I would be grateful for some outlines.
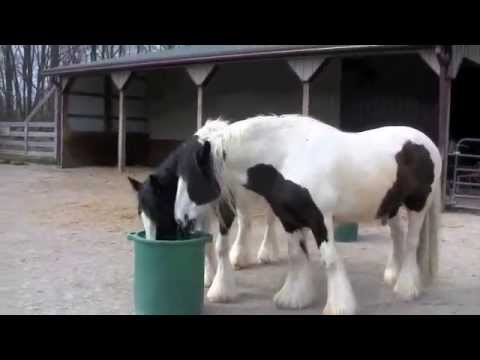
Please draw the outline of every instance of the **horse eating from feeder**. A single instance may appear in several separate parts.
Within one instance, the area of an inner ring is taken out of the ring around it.
[[[156,239],[157,235],[173,239],[177,236],[178,226],[174,218],[174,204],[178,181],[177,170],[178,162],[188,147],[189,142],[187,141],[169,155],[143,183],[130,177],[127,178],[137,195],[138,203],[138,212],[143,224],[147,239]],[[276,262],[280,256],[276,241],[273,227],[275,218],[272,211],[262,197],[246,189],[240,189],[234,195],[236,205],[234,214],[228,206],[223,208],[222,218],[232,222],[236,217],[238,225],[238,232],[230,253],[230,262],[237,270],[248,266],[252,263],[248,253],[248,237],[251,226],[251,220],[256,211],[266,216],[266,226],[263,240],[257,255],[257,262],[265,264]],[[222,257],[215,254],[216,250],[212,244],[207,244],[206,253],[205,286],[209,288],[215,277],[217,269],[217,259]],[[199,229],[211,233],[224,232],[218,236],[228,236],[230,230],[220,229],[220,224],[215,213],[209,212],[204,217],[202,223],[197,225]],[[198,136],[205,136],[228,126],[227,122],[219,120],[209,121],[201,128],[190,142],[195,141]],[[210,300],[223,302],[231,300],[232,292],[228,292],[228,296],[224,296],[225,292],[217,292],[214,285],[207,295]],[[223,261],[220,266],[224,266]]]
[[[179,162],[179,180],[175,203],[175,219],[182,226],[194,222],[213,205],[220,209],[219,204],[231,204],[231,193],[243,187],[264,197],[288,234],[289,270],[283,286],[273,298],[277,307],[299,309],[310,306],[315,298],[313,275],[305,240],[307,231],[311,230],[319,248],[322,261],[326,269],[328,294],[324,314],[354,314],[358,306],[342,260],[337,253],[334,241],[334,221],[350,223],[381,220],[383,225],[389,224],[393,241],[393,249],[384,274],[384,281],[393,287],[395,293],[408,300],[416,298],[425,286],[432,282],[437,271],[438,253],[438,232],[441,200],[440,193],[441,159],[438,149],[426,135],[410,127],[385,127],[358,133],[347,133],[309,117],[295,115],[261,116],[234,123],[218,132],[199,137],[187,145]],[[218,287],[223,292],[234,291],[230,274],[219,266]],[[407,208],[408,216],[408,229],[406,239],[398,213],[401,207]],[[228,241],[221,237],[217,246],[221,248],[220,253],[228,253]]]

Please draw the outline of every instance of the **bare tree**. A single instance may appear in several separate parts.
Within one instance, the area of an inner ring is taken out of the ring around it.
[[[52,87],[52,80],[42,75],[44,70],[64,65],[92,62],[102,59],[116,58],[130,55],[147,53],[152,51],[165,50],[175,47],[177,45],[0,45],[0,120],[11,120],[24,119],[44,96],[48,88]]]

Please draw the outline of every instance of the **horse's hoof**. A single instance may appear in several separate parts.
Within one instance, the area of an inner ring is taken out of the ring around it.
[[[384,283],[393,288],[396,283],[398,278],[398,270],[393,268],[394,267],[387,267],[384,274]]]
[[[420,296],[421,292],[421,285],[420,278],[418,272],[408,273],[404,271],[399,276],[393,291],[403,300],[406,301],[410,301],[414,300]]]
[[[229,272],[217,273],[213,282],[207,294],[207,301],[214,303],[229,303],[235,300],[237,296],[237,292],[234,275],[230,270]]]
[[[297,281],[291,281],[288,277],[282,288],[274,297],[274,302],[277,307],[281,309],[286,309],[301,310],[309,307],[315,302],[315,286],[312,277],[307,273],[303,273],[304,277],[297,278]]]
[[[323,311],[323,315],[328,316],[350,316],[355,315],[356,311],[355,305],[350,304],[336,305],[327,304]]]
[[[280,292],[276,294],[274,298],[274,302],[277,308],[281,309],[300,310],[306,309],[312,305],[314,301],[314,296],[312,295],[302,296],[304,297],[297,296],[297,297],[289,295],[284,292],[280,291]]]
[[[230,303],[236,300],[237,296],[237,295],[234,290],[229,292],[224,290],[219,290],[213,289],[213,285],[208,292],[207,295],[207,299],[210,303],[214,303],[225,304]]]

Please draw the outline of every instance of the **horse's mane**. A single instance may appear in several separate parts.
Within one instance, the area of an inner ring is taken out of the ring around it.
[[[230,124],[227,120],[223,120],[222,118],[219,118],[215,120],[209,119],[205,122],[204,126],[198,130],[195,134],[196,135],[201,139],[207,138],[208,137],[216,132],[225,130]]]

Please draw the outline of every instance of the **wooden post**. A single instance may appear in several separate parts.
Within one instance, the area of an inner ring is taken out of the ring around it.
[[[55,156],[57,164],[57,166],[60,166],[60,146],[61,142],[60,137],[60,112],[59,114],[60,107],[59,105],[60,101],[59,96],[60,98],[60,92],[58,86],[55,85],[54,104],[54,120],[56,124],[55,131],[56,131],[55,136]]]
[[[118,168],[119,172],[123,173],[125,168],[126,162],[126,113],[125,92],[126,86],[131,77],[131,71],[127,71],[123,72],[112,73],[111,76],[112,79],[119,92],[119,107],[118,138],[118,149],[117,158]]]
[[[118,170],[123,173],[126,163],[126,120],[125,95],[123,89],[119,91],[119,112],[118,135]]]
[[[61,168],[65,168],[67,164],[66,165],[66,160],[65,141],[67,137],[67,133],[68,125],[67,123],[68,119],[69,106],[68,101],[69,95],[68,93],[71,86],[72,86],[73,80],[72,78],[65,78],[61,80],[60,97],[60,108],[61,106],[60,115],[60,121],[59,119],[60,128],[56,130],[60,132],[60,152],[58,156],[60,165]]]
[[[197,130],[200,129],[203,125],[203,85],[199,85],[198,87],[197,85]]]
[[[309,114],[310,98],[310,82],[318,72],[320,68],[325,62],[326,58],[324,57],[312,56],[314,57],[309,57],[297,58],[289,60],[288,61],[289,66],[295,73],[299,79],[302,83],[302,114],[306,116],[310,115]]]
[[[24,124],[24,152],[25,158],[28,154],[28,140],[29,134],[28,136],[29,130],[29,122],[25,121]]]
[[[207,83],[210,79],[215,68],[215,65],[211,64],[202,64],[198,65],[187,66],[187,71],[190,77],[197,87],[197,130],[203,126],[203,90]]]
[[[303,82],[303,90],[302,109],[302,114],[306,116],[310,115],[309,114],[310,96],[309,94],[310,90],[310,82],[306,81],[308,82]]]
[[[456,75],[457,68],[453,73],[450,65],[457,66],[452,63],[452,55],[450,46],[439,46],[435,50],[421,51],[418,53],[431,69],[439,77],[438,90],[438,117],[437,121],[438,129],[438,146],[442,159],[442,171],[441,175],[442,189],[442,202],[445,206],[446,202],[448,176],[448,158],[450,135],[450,121],[451,97],[452,73]]]
[[[447,187],[448,177],[448,158],[450,134],[450,122],[451,100],[451,79],[448,74],[451,57],[443,48],[438,54],[438,60],[440,64],[439,89],[438,137],[439,147],[442,157],[442,196],[443,204],[446,204]]]

